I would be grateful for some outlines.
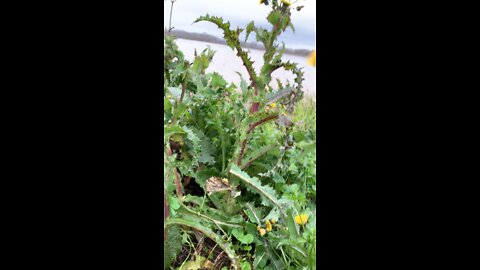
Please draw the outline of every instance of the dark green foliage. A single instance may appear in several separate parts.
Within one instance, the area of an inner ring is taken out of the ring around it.
[[[178,225],[174,225],[169,227],[167,235],[167,238],[165,242],[164,257],[164,269],[168,269],[168,268],[176,258],[180,251],[182,246],[182,239],[180,229]]]

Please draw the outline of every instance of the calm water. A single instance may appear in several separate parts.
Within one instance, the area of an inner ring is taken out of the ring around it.
[[[244,79],[248,81],[248,75],[240,59],[236,56],[234,51],[229,46],[218,44],[213,44],[197,41],[178,39],[176,41],[180,49],[190,61],[193,60],[195,48],[198,53],[209,46],[216,52],[212,62],[207,70],[210,72],[217,72],[223,76],[228,81],[232,81],[238,86],[240,82],[240,78],[236,72],[237,71],[241,73]],[[305,93],[309,95],[316,95],[315,81],[316,79],[316,69],[308,65],[306,57],[284,54],[283,59],[285,62],[289,60],[296,63],[303,68],[305,79],[303,84]],[[285,83],[287,79],[293,84],[294,77],[293,74],[282,69],[278,69],[272,74],[273,80],[271,86],[276,87],[276,78]],[[263,63],[263,51],[250,49],[250,57],[254,62],[253,66],[258,73]]]

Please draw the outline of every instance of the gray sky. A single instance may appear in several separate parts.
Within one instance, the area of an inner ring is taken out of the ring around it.
[[[200,33],[207,33],[218,37],[222,37],[222,32],[210,22],[200,22],[192,25],[193,21],[200,16],[208,14],[214,16],[218,16],[223,17],[225,21],[230,21],[232,29],[238,27],[245,28],[248,23],[253,20],[257,26],[261,26],[270,29],[271,27],[266,18],[270,10],[270,6],[260,5],[258,0],[177,0],[173,7],[172,26],[176,29]],[[300,49],[298,48],[311,49],[315,49],[315,20],[316,0],[300,0],[293,6],[303,5],[304,7],[300,12],[292,11],[292,21],[295,28],[295,35],[289,27],[280,37],[280,41],[284,41],[287,48]],[[164,27],[168,27],[171,2],[167,0],[164,3]],[[248,41],[251,42],[256,40],[253,33]]]

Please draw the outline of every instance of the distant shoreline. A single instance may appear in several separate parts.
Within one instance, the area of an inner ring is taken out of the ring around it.
[[[192,40],[218,44],[227,45],[225,41],[212,35],[204,33],[200,34],[201,33],[193,33],[181,30],[173,30],[170,32],[164,29],[164,35],[172,35],[178,38]],[[311,52],[311,50],[303,49],[293,49],[285,48],[285,54],[300,56],[308,56]],[[259,43],[248,42],[246,43],[242,42],[241,44],[242,48],[254,49],[256,50],[265,51],[263,45]]]

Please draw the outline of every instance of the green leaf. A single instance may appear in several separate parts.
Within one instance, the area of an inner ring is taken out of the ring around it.
[[[197,255],[195,261],[189,261],[187,262],[182,266],[177,270],[197,270],[201,269],[203,265],[207,258]]]
[[[288,208],[287,212],[286,221],[289,234],[291,239],[295,239],[297,238],[299,234],[297,225],[295,222],[294,218],[294,214],[292,210]]]
[[[171,196],[168,197],[169,201],[170,207],[175,210],[178,210],[180,208],[180,204],[178,200],[178,198]]]
[[[182,136],[187,134],[185,130],[181,127],[176,125],[174,126],[164,127],[164,143],[166,143],[170,138],[171,137],[175,135],[182,135]]]
[[[188,194],[184,197],[183,201],[186,202],[190,202],[200,206],[201,204],[202,206],[203,201],[203,197],[196,196],[190,195],[192,194]]]
[[[310,142],[300,141],[302,142],[297,143],[296,146],[301,149],[306,153],[312,152],[316,150],[316,141]]]
[[[276,221],[278,221],[280,218],[280,213],[278,208],[273,208],[270,212],[262,221],[272,220],[272,219]]]
[[[199,130],[195,130],[195,132],[200,140],[201,140],[201,153],[198,159],[199,162],[205,164],[212,165],[216,164],[214,155],[215,153],[215,149],[208,137],[207,138],[203,132]]]
[[[268,258],[265,247],[261,245],[257,245],[255,250],[254,269],[261,269],[266,266],[266,265]]]
[[[249,262],[242,262],[241,265],[241,270],[251,270],[251,267]]]
[[[189,220],[180,218],[171,218],[165,222],[165,226],[181,225],[193,228],[199,231],[217,243],[219,247],[223,249],[231,261],[235,269],[239,269],[239,264],[238,259],[230,243],[225,241],[217,234],[207,227],[198,223],[193,220]]]
[[[242,249],[246,251],[251,251],[252,250],[252,246],[248,245],[250,246],[242,246]]]
[[[244,209],[244,211],[251,222],[260,225],[261,223],[261,214],[259,210],[254,207],[251,203],[246,203]]]
[[[245,183],[248,189],[254,192],[259,194],[266,199],[262,202],[267,205],[269,204],[273,205],[279,208],[283,216],[284,214],[282,208],[280,204],[277,199],[277,195],[275,191],[272,187],[268,186],[263,186],[259,179],[254,177],[250,177],[247,173],[243,171],[234,164],[232,164],[230,171],[231,174],[237,177]]]
[[[175,225],[176,226],[171,226],[167,231],[167,235],[165,243],[164,256],[164,269],[166,269],[171,266],[171,265],[176,258],[177,256],[180,252],[182,244],[182,237],[180,231],[180,227]]]
[[[255,27],[254,25],[254,21],[252,21],[247,25],[246,29],[246,33],[245,42],[247,42],[249,36],[252,31],[254,31]]]
[[[192,64],[192,71],[195,73],[201,73],[205,71],[208,67],[212,58],[213,58],[214,52],[207,48],[202,53],[202,54],[196,57],[195,58]]]
[[[225,88],[227,84],[227,83],[223,78],[223,77],[218,74],[216,72],[212,74],[211,81],[211,87],[216,88]]]
[[[248,91],[248,87],[247,83],[241,75],[240,74],[241,79],[240,88],[241,86],[242,94],[245,96],[246,95]]]
[[[271,24],[275,26],[279,21],[279,20],[282,16],[281,12],[279,11],[273,11],[268,15],[267,19]]]
[[[245,244],[247,245],[252,243],[254,238],[253,235],[249,234],[246,234],[246,235],[236,229],[235,229],[231,231],[233,232],[232,233],[235,237],[237,239],[243,244]]]

